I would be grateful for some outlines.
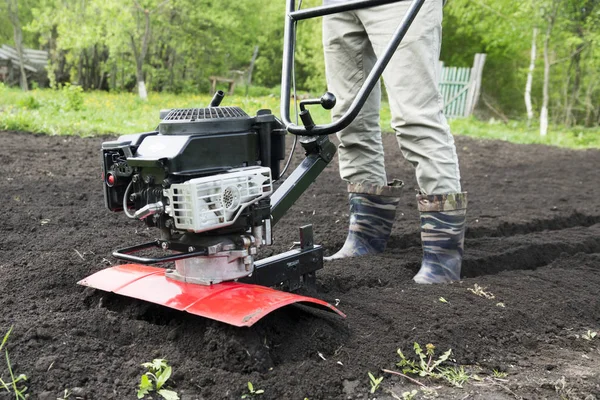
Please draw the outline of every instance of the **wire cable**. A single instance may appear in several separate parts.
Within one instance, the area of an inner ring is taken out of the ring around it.
[[[133,182],[132,180],[127,187],[124,194],[123,201],[123,210],[126,216],[131,219],[136,219],[135,215],[129,213],[127,204],[127,200],[129,196],[129,193],[131,189]]]
[[[292,83],[294,99],[294,107],[296,119],[296,125],[298,125],[298,107],[296,86],[295,71],[295,56],[292,60],[291,70],[292,76]],[[296,148],[298,139],[298,135],[294,135],[294,140],[291,151],[287,161],[280,175],[280,180],[288,170]],[[295,54],[296,36],[297,29],[295,29],[294,29],[295,36],[294,36],[292,53]],[[298,7],[299,11],[302,5],[302,0],[299,0]],[[297,21],[294,22],[296,28],[297,24]]]

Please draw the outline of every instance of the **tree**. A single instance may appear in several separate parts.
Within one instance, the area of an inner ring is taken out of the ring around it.
[[[543,95],[542,106],[540,116],[540,136],[547,136],[548,126],[548,110],[549,96],[550,74],[550,70],[551,66],[549,53],[550,51],[549,45],[551,38],[561,0],[552,0],[550,8],[545,14],[546,24],[547,22],[544,40],[544,48],[543,52],[544,66]]]
[[[533,29],[531,52],[530,60],[530,64],[527,75],[527,79],[525,89],[525,101],[527,113],[528,125],[530,125],[533,118],[533,109],[531,99],[531,92],[533,80],[533,73],[535,68],[535,64],[537,52],[537,48],[536,44],[538,29],[539,28],[535,27]]]
[[[34,38],[51,53],[51,76],[56,76],[55,81],[77,83],[86,89],[135,90],[143,97],[146,91],[179,91],[208,92],[210,75],[247,77],[255,47],[259,47],[252,74],[252,84],[273,87],[280,85],[285,2],[266,0],[241,1],[237,0],[0,0],[0,6],[19,3],[19,20],[23,28],[25,43],[32,43]],[[482,91],[501,113],[515,117],[532,117],[535,109],[543,108],[548,124],[555,123],[596,125],[600,123],[600,45],[600,0],[450,0],[444,10],[444,37],[442,45],[442,58],[447,66],[470,66],[475,52],[487,53]],[[298,22],[295,73],[297,88],[319,94],[325,89],[323,53],[319,19]],[[0,39],[13,35],[7,12],[0,12]],[[304,0],[303,8],[321,5],[321,0]],[[546,77],[531,72],[542,67],[547,60]],[[547,38],[549,20],[553,26]],[[555,8],[555,18],[547,19]]]

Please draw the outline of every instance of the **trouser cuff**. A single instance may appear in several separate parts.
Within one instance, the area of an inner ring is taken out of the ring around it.
[[[425,195],[417,194],[418,208],[420,212],[442,212],[451,211],[466,210],[467,206],[467,192],[438,195]]]
[[[386,186],[377,185],[370,183],[348,183],[348,193],[354,193],[361,194],[374,195],[388,197],[399,197],[402,191],[404,184],[402,180],[395,179],[390,183]]]

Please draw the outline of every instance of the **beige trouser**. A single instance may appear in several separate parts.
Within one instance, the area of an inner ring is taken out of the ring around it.
[[[404,157],[415,166],[417,181],[421,191],[426,194],[461,193],[459,168],[454,141],[443,113],[443,101],[438,89],[438,79],[436,75],[441,43],[442,0],[426,0],[419,13],[383,74],[383,79],[388,95],[392,118],[392,125]],[[328,88],[337,98],[337,104],[332,113],[333,120],[338,119],[349,107],[374,64],[378,55],[382,54],[409,6],[409,0],[398,3],[336,14],[324,17],[323,26],[323,37]],[[338,133],[340,174],[343,179],[351,183],[371,183],[384,186],[387,181],[385,170],[379,118],[381,87],[377,84],[357,118],[349,127]]]

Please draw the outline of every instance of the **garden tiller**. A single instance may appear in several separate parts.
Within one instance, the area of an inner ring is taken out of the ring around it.
[[[123,211],[129,218],[142,220],[148,227],[158,228],[158,240],[114,251],[113,256],[129,263],[102,270],[80,281],[83,285],[155,303],[237,326],[250,326],[271,311],[293,303],[304,303],[345,315],[333,306],[322,300],[295,294],[299,289],[315,285],[315,272],[323,267],[323,247],[313,244],[313,234],[311,225],[300,227],[299,247],[281,254],[258,260],[259,248],[273,244],[272,229],[333,158],[337,148],[328,140],[328,135],[339,131],[350,124],[357,115],[425,0],[413,0],[382,57],[377,62],[351,106],[339,120],[325,125],[315,125],[305,105],[318,104],[329,110],[335,105],[335,96],[328,92],[322,98],[300,101],[301,126],[290,122],[291,86],[297,21],[355,9],[384,5],[399,0],[362,0],[305,9],[296,9],[295,0],[287,0],[281,95],[281,119],[276,118],[269,110],[260,110],[252,117],[238,107],[219,106],[224,94],[218,91],[207,108],[161,110],[161,121],[155,131],[122,136],[102,144],[103,181],[106,207],[112,211]],[[285,158],[285,137],[287,133],[296,135],[307,156],[296,169],[277,186],[283,174],[279,165]],[[174,268],[169,269],[150,266],[162,263],[174,263]]]

